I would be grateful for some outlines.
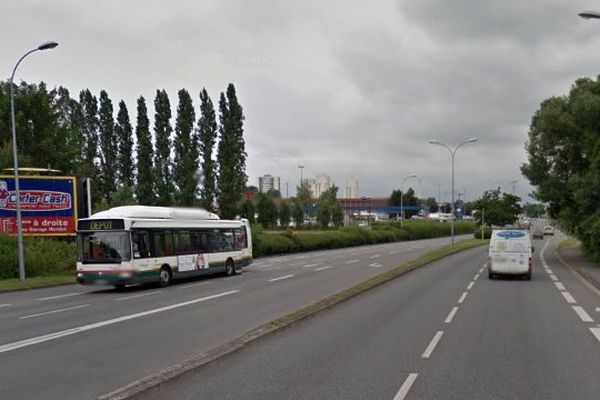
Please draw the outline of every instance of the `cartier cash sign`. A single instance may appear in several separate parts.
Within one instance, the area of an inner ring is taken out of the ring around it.
[[[21,176],[19,180],[20,186],[19,195],[21,206],[23,233],[27,235],[74,235],[77,218],[76,183],[76,177],[36,176]],[[16,219],[17,197],[14,176],[0,175],[0,233],[15,234],[17,230]]]

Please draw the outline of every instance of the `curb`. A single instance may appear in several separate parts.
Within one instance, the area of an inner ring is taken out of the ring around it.
[[[100,396],[97,400],[124,400],[149,389],[159,386],[167,381],[182,375],[235,351],[252,342],[273,332],[277,331],[307,318],[394,279],[417,268],[431,263],[448,256],[467,250],[475,248],[487,243],[487,240],[480,243],[475,242],[466,244],[464,248],[453,248],[449,245],[434,250],[416,259],[368,279],[340,292],[328,296],[314,303],[258,327],[247,332],[240,337],[206,352],[198,356],[172,366],[162,371],[140,379],[114,391]]]
[[[564,260],[562,256],[559,248],[558,247],[554,249],[554,253],[558,260],[566,267],[587,287],[593,292],[600,297],[600,283],[594,279],[588,276],[585,272],[581,271],[578,267],[571,265]]]

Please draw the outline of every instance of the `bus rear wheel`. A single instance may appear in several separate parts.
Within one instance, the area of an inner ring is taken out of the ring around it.
[[[159,280],[158,285],[161,287],[165,287],[169,285],[171,281],[172,277],[171,271],[169,267],[165,266],[162,266],[159,272]]]
[[[225,269],[225,273],[227,276],[231,276],[235,275],[236,271],[235,270],[235,265],[232,259],[228,259],[226,262]]]

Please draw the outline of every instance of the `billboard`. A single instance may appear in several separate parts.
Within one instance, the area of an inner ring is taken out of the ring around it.
[[[74,235],[76,231],[77,215],[77,193],[75,177],[42,176],[19,176],[23,235],[33,236],[55,236]],[[16,215],[16,193],[14,176],[8,175],[0,175],[0,233],[16,234],[17,230]]]

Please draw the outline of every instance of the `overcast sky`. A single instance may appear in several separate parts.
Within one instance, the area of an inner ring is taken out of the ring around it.
[[[438,197],[438,183],[442,193],[450,191],[450,157],[446,149],[426,143],[431,137],[453,145],[475,135],[479,142],[459,149],[456,161],[456,187],[472,200],[484,190],[518,178],[517,194],[524,196],[532,190],[518,170],[526,158],[524,148],[531,117],[542,100],[554,95],[565,95],[576,78],[600,73],[600,20],[585,21],[576,16],[582,10],[600,10],[600,2],[571,0],[400,0],[333,0],[323,1],[221,0],[159,1],[2,0],[0,76],[9,77],[15,62],[25,51],[50,38],[61,43],[55,50],[31,55],[20,67],[17,79],[66,86],[74,96],[85,87],[96,93],[105,88],[115,104],[124,98],[134,120],[136,98],[143,94],[151,104],[156,88],[167,89],[175,114],[177,89],[186,88],[193,94],[198,109],[198,92],[205,86],[215,102],[229,81],[235,84],[246,115],[245,133],[249,183],[257,184],[257,176],[268,173],[281,176],[281,183],[290,182],[290,196],[299,179],[298,164],[305,164],[304,177],[326,172],[341,189],[350,177],[360,179],[360,196],[388,196],[405,175],[417,174],[421,180],[411,182],[422,195]]]

